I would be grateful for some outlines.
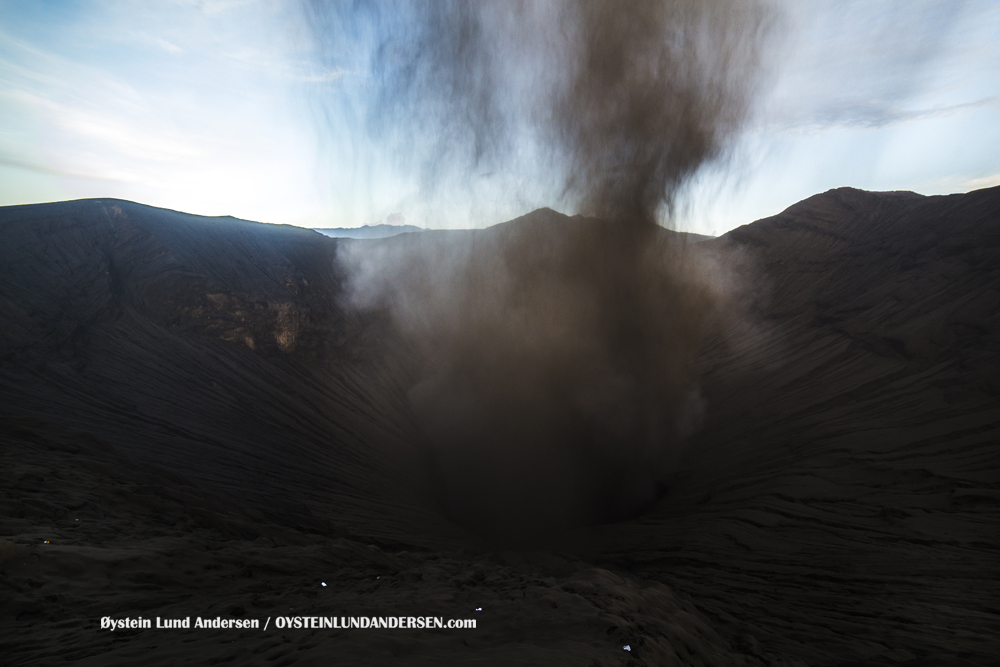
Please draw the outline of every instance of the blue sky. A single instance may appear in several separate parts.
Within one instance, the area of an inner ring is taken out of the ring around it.
[[[350,106],[324,103],[337,96],[353,100],[366,87],[366,72],[321,64],[298,3],[250,0],[0,2],[0,205],[112,196],[205,215],[229,214],[255,220],[311,226],[359,226],[402,212],[408,223],[444,228],[485,226],[554,202],[549,194],[483,175],[474,183],[428,192],[364,136]],[[678,226],[712,235],[777,212],[809,195],[843,185],[875,190],[908,189],[926,194],[957,193],[1000,183],[1000,1],[876,0],[846,2],[802,0],[783,4],[782,35],[769,54],[767,84],[755,114],[728,162],[708,166],[687,189]]]

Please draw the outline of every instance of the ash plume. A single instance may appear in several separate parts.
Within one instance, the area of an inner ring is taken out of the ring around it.
[[[569,218],[544,210],[500,227],[450,237],[433,234],[366,247],[351,246],[340,257],[350,273],[353,298],[358,305],[388,309],[401,333],[419,351],[420,368],[409,398],[423,428],[446,510],[458,520],[482,532],[510,536],[550,527],[608,520],[636,511],[655,498],[656,483],[681,441],[698,425],[703,410],[691,361],[734,305],[730,276],[656,224],[672,214],[681,188],[705,162],[722,158],[747,117],[760,78],[762,50],[774,19],[767,3],[752,0],[572,1],[485,3],[413,0],[403,3],[314,3],[308,7],[319,41],[331,58],[346,51],[349,34],[366,44],[372,84],[366,98],[366,129],[379,145],[419,173],[429,189],[476,171],[551,183],[553,196],[584,216]]]

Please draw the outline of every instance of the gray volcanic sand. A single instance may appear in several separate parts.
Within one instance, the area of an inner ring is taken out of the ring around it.
[[[307,230],[182,214],[119,201],[93,200],[0,209],[0,586],[0,648],[6,664],[295,664],[990,665],[1000,653],[1000,253],[1000,188],[944,197],[836,189],[699,246],[697,251],[738,258],[752,267],[752,326],[738,332],[741,345],[709,345],[700,359],[707,418],[661,486],[661,500],[632,520],[571,531],[526,551],[484,542],[441,516],[425,474],[426,456],[406,400],[412,351],[394,338],[382,316],[347,308],[335,256],[339,242]],[[278,630],[278,616],[428,615],[478,619],[475,630]],[[104,616],[271,618],[269,630],[100,630]]]

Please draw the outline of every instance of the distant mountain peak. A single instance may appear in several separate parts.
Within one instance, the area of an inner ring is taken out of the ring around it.
[[[425,229],[417,226],[404,224],[400,225],[378,223],[374,225],[366,225],[356,228],[314,228],[315,231],[330,237],[339,238],[366,239],[386,238],[405,233],[426,231]]]

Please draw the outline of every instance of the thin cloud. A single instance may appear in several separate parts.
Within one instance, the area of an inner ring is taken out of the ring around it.
[[[153,35],[143,32],[138,32],[136,35],[137,40],[143,43],[153,45],[162,49],[167,52],[175,55],[184,52],[183,48],[159,36]]]
[[[299,80],[309,83],[324,83],[339,80],[351,72],[343,68],[337,67],[337,68],[325,70],[319,73],[303,75]]]
[[[213,16],[227,12],[231,10],[253,4],[258,4],[260,0],[175,0],[177,4],[184,5],[191,7],[209,16]]]
[[[777,120],[768,124],[768,129],[789,132],[816,132],[840,127],[851,128],[883,128],[911,121],[936,118],[942,118],[1000,104],[1000,96],[990,96],[971,102],[920,109],[902,109],[889,102],[859,103],[848,103],[842,106],[833,106]]]
[[[310,83],[326,83],[336,81],[355,72],[341,66],[331,67],[317,67],[317,63],[309,59],[287,57],[280,49],[263,49],[252,47],[243,47],[221,54],[226,58],[259,72],[266,72],[271,76],[291,82]]]
[[[85,138],[101,142],[105,147],[113,149],[122,154],[149,160],[162,160],[199,157],[203,151],[184,141],[183,137],[168,128],[161,128],[152,132],[135,128],[135,124],[88,113],[56,102],[50,99],[22,91],[14,90],[3,95],[45,114],[49,121],[78,138]],[[145,122],[149,119],[139,119]]]
[[[973,63],[993,61],[986,56],[998,53],[995,39],[982,35],[979,26],[998,12],[975,0],[924,0],[920,2],[889,1],[881,3],[850,1],[831,3],[812,0],[791,6],[792,37],[781,59],[780,74],[759,129],[781,132],[813,132],[838,127],[879,129],[915,120],[941,118],[996,104],[996,90],[978,88],[970,82],[983,81],[985,66]]]
[[[0,165],[47,175],[110,182],[134,183],[140,180],[131,173],[119,171],[115,172],[103,172],[91,169],[86,171],[73,170],[19,156],[0,153]]]
[[[133,87],[119,78],[109,75],[105,70],[89,66],[42,49],[14,37],[0,29],[0,55],[5,46],[8,50],[7,57],[0,56],[0,79],[10,93],[17,90],[36,91],[38,95],[51,98],[57,95],[65,95],[73,104],[85,104],[87,100],[99,99],[104,106],[110,102],[119,107],[126,107],[134,110],[147,108],[142,95]]]
[[[980,189],[1000,186],[1000,172],[987,176],[968,180],[961,183],[958,189],[963,192],[967,192]]]

